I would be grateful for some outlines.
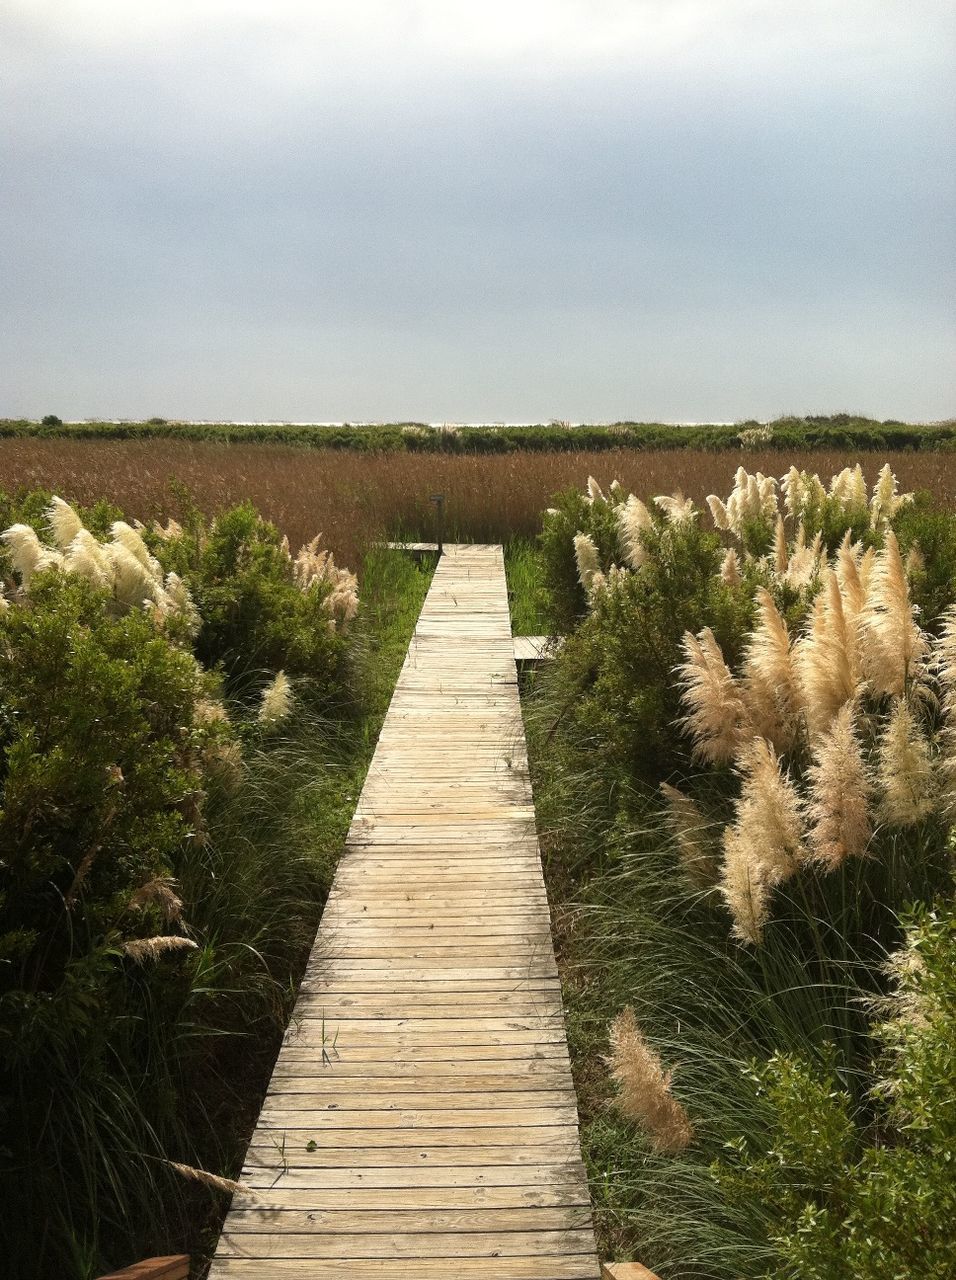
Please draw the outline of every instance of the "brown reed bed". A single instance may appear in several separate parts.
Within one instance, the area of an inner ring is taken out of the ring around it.
[[[384,536],[433,536],[434,518],[429,496],[441,492],[446,495],[446,536],[484,542],[535,534],[540,527],[540,514],[556,492],[570,485],[581,486],[590,472],[604,484],[617,477],[625,487],[645,496],[681,490],[701,504],[709,492],[727,493],[737,465],[779,476],[793,463],[828,476],[857,459],[840,450],[815,450],[793,454],[779,450],[711,451],[688,450],[579,452],[574,454],[517,452],[504,455],[366,454],[262,444],[224,444],[170,440],[136,441],[37,439],[1,439],[0,444],[0,490],[45,487],[72,501],[87,505],[105,496],[139,519],[182,514],[181,485],[206,513],[248,498],[298,546],[320,531],[340,562],[354,565],[369,542]],[[890,452],[860,457],[869,483],[888,460],[905,490],[929,489],[946,504],[956,504],[956,452]]]

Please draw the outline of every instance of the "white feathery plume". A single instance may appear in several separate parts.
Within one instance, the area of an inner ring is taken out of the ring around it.
[[[933,664],[942,693],[941,706],[943,717],[943,728],[939,736],[941,753],[940,764],[944,811],[949,820],[956,818],[956,605],[952,605],[945,612],[940,633],[934,645]]]
[[[708,495],[706,499],[709,508],[716,528],[722,531],[729,531],[732,527],[730,514],[727,505],[716,495]]]
[[[806,493],[807,487],[803,473],[792,464],[787,473],[781,480],[781,487],[783,492],[785,510],[792,519],[799,520],[806,505]]]
[[[908,583],[896,536],[890,529],[886,534],[884,546],[878,556],[872,578],[867,605],[863,617],[864,660],[866,677],[874,694],[902,697],[911,685],[922,683],[925,675],[925,662],[928,651],[927,638],[915,621],[915,609],[910,601]]]
[[[869,812],[874,790],[855,730],[856,704],[848,701],[836,714],[826,734],[819,737],[814,744],[813,761],[808,770],[809,792],[807,811],[809,826],[809,842],[814,860],[833,870],[848,858],[863,856],[872,835],[872,825]]]
[[[160,525],[158,521],[153,521],[152,526],[153,532],[164,541],[168,541],[182,536],[183,532],[182,526],[178,522],[169,517],[165,526]]]
[[[62,556],[58,551],[44,546],[40,541],[34,529],[26,524],[18,523],[9,527],[0,537],[6,543],[11,564],[20,579],[21,588],[28,590],[32,577],[38,572],[49,567],[62,564]]]
[[[692,523],[698,514],[691,499],[686,497],[679,491],[672,495],[661,495],[654,497],[653,501],[663,513],[668,523],[674,526],[679,526]]]
[[[880,471],[873,490],[873,494],[870,504],[870,522],[873,529],[878,531],[883,529],[896,514],[902,506],[913,499],[913,493],[898,494],[898,481],[887,462]]]
[[[774,539],[774,568],[777,575],[782,577],[786,575],[789,567],[789,555],[783,517],[778,515],[776,519]]]
[[[689,632],[685,633],[682,643],[685,660],[676,670],[682,687],[681,700],[686,710],[683,723],[693,737],[695,757],[705,763],[726,764],[732,761],[749,726],[746,707],[739,688],[725,661],[720,648],[710,628],[705,628],[696,636]]]
[[[891,826],[904,827],[918,824],[935,810],[938,791],[928,742],[917,723],[905,698],[896,699],[880,744],[879,759],[879,781],[882,793],[881,813],[884,819]]]
[[[166,577],[164,587],[165,596],[169,603],[170,611],[182,617],[186,622],[190,634],[195,635],[198,631],[201,624],[201,619],[197,608],[187,586],[177,574],[171,571]]]
[[[905,571],[908,581],[911,582],[919,575],[923,573],[926,567],[926,563],[924,555],[916,542],[914,542],[909,549],[905,562]]]
[[[824,590],[815,598],[809,632],[800,638],[795,647],[795,664],[802,691],[809,729],[813,736],[826,732],[838,710],[857,693],[861,681],[858,630],[855,623],[847,623],[838,580],[832,569],[827,569]]]
[[[166,936],[161,935],[144,939],[126,941],[120,949],[131,959],[140,964],[156,960],[165,954],[198,949],[196,943],[190,939],[178,935]]]
[[[738,585],[741,581],[740,564],[736,551],[732,548],[727,550],[722,563],[720,574],[723,581],[728,585]]]
[[[605,502],[606,500],[600,486],[594,477],[589,475],[587,481],[587,492],[588,498],[591,503],[598,502]]]
[[[793,747],[802,726],[803,696],[795,665],[788,628],[769,591],[760,586],[756,593],[758,621],[748,641],[743,664],[743,693],[750,721],[756,734],[771,741],[778,750],[787,751]]]
[[[666,783],[660,783],[660,789],[667,804],[669,818],[674,834],[681,863],[691,883],[700,888],[711,888],[716,876],[716,868],[706,834],[709,824],[699,807],[685,794]]]
[[[654,521],[650,511],[640,498],[630,493],[625,501],[617,505],[615,514],[618,527],[618,539],[624,559],[632,569],[637,570],[647,561],[648,553],[642,539],[642,532],[654,528]]]
[[[139,608],[148,603],[159,605],[162,593],[154,577],[137,556],[121,540],[105,544],[104,549],[112,565],[114,596],[118,603],[129,608]]]
[[[111,559],[97,539],[86,528],[81,528],[77,532],[67,548],[64,563],[65,570],[83,577],[101,588],[112,590],[114,581],[114,568]]]
[[[357,614],[359,606],[359,599],[357,589],[357,581],[353,575],[348,575],[351,580],[338,583],[328,595],[322,600],[322,607],[341,628],[354,619]]]
[[[115,521],[111,526],[111,535],[114,542],[123,545],[143,566],[151,571],[151,556],[148,549],[139,532],[124,521]]]
[[[766,869],[757,857],[750,837],[733,826],[727,826],[723,838],[723,859],[720,872],[719,890],[733,920],[732,934],[740,941],[752,945],[758,945],[762,940],[763,928],[769,916],[772,887],[767,879]]]
[[[290,714],[292,703],[292,693],[291,684],[284,672],[280,670],[263,691],[258,716],[259,722],[270,727],[277,725]]]
[[[790,777],[784,775],[772,743],[758,736],[741,754],[739,764],[743,779],[741,794],[737,803],[735,823],[724,834],[724,863],[721,875],[720,890],[733,916],[735,936],[748,943],[759,943],[769,909],[769,900],[772,889],[792,876],[806,857],[801,803]]]
[[[579,580],[586,593],[591,593],[595,575],[600,573],[600,563],[596,545],[590,535],[580,532],[575,535],[573,542],[577,571]]]
[[[58,548],[62,551],[66,550],[79,532],[84,528],[82,522],[76,511],[67,503],[57,496],[53,497],[45,512],[49,529]]]

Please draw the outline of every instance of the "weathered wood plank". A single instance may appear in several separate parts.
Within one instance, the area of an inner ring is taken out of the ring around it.
[[[518,1280],[598,1280],[560,992],[528,776],[501,548],[450,547],[440,561],[405,661],[351,826],[329,900],[210,1274],[212,1280],[317,1280],[344,1276]]]

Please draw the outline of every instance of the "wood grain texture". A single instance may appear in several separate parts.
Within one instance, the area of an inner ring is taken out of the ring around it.
[[[211,1270],[211,1280],[320,1280],[324,1277],[485,1277],[496,1280],[598,1280],[599,1275],[529,779],[501,548],[454,546],[441,558],[407,655],[356,811],[298,999]]]

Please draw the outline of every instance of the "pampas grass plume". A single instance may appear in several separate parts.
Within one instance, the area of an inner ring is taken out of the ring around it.
[[[800,730],[803,699],[795,668],[788,629],[769,591],[762,587],[757,589],[758,621],[748,642],[744,660],[744,697],[755,732],[772,741],[779,750],[790,750]]]
[[[176,952],[198,949],[196,943],[190,939],[177,935],[166,936],[158,935],[150,938],[126,941],[122,946],[123,953],[138,964],[157,960],[164,955]]]
[[[671,825],[674,833],[681,862],[689,880],[698,888],[705,889],[713,887],[716,876],[716,865],[705,834],[709,824],[699,807],[686,795],[667,783],[660,783],[660,789],[666,801]]]
[[[596,545],[590,535],[578,531],[573,541],[576,564],[579,580],[586,593],[590,593],[595,575],[600,573],[600,563]]]
[[[865,674],[873,691],[879,695],[903,696],[912,682],[922,681],[928,645],[926,637],[916,623],[905,570],[896,536],[889,530],[874,570],[864,620],[864,652]]]
[[[262,695],[258,716],[259,722],[267,726],[274,726],[289,716],[292,705],[292,690],[290,681],[283,671],[280,671],[266,687]]]
[[[54,541],[59,549],[65,551],[83,528],[82,521],[76,511],[67,503],[57,496],[53,497],[45,512],[48,525],[53,537]]]
[[[720,573],[721,578],[724,583],[731,586],[738,585],[741,581],[740,564],[736,551],[732,548],[727,550],[722,563]]]
[[[739,689],[710,628],[704,628],[697,636],[685,632],[682,644],[685,660],[676,670],[682,686],[681,700],[687,711],[682,720],[694,740],[694,756],[705,763],[724,764],[731,762],[735,756],[748,720],[746,708]]]
[[[659,1055],[646,1041],[638,1025],[633,1009],[629,1005],[616,1016],[609,1029],[611,1052],[609,1062],[612,1076],[618,1086],[615,1104],[619,1111],[642,1126],[654,1150],[660,1153],[673,1154],[685,1149],[693,1139],[693,1129],[685,1109],[671,1094],[673,1072],[665,1070]]]
[[[679,491],[672,495],[661,495],[654,497],[653,501],[663,513],[668,523],[675,526],[679,526],[690,523],[695,519],[698,514],[691,499],[686,497]]]
[[[873,789],[855,730],[856,706],[849,701],[837,713],[826,732],[816,741],[813,761],[808,770],[809,792],[807,811],[809,826],[809,842],[813,858],[832,871],[849,858],[864,855],[873,831],[869,812]]]
[[[130,908],[139,909],[152,905],[159,909],[167,923],[178,921],[182,916],[183,902],[174,889],[174,882],[168,877],[155,877],[139,887],[130,898]]]
[[[653,528],[653,518],[648,508],[637,496],[630,494],[627,499],[616,507],[619,541],[624,558],[631,569],[637,570],[647,561],[648,553],[642,541],[642,532]]]
[[[879,759],[879,779],[882,795],[881,811],[886,822],[892,826],[903,827],[916,825],[932,813],[936,805],[937,788],[928,742],[918,725],[906,700],[901,698],[896,700],[880,744]]]

